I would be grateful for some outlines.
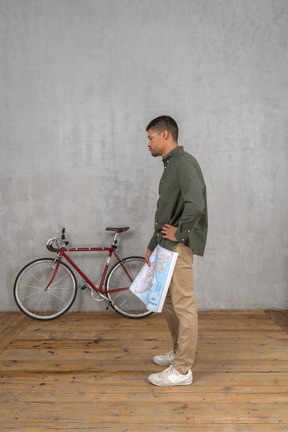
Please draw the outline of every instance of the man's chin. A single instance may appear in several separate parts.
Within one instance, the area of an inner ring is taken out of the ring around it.
[[[152,151],[150,152],[153,157],[157,157],[160,155],[157,153]]]

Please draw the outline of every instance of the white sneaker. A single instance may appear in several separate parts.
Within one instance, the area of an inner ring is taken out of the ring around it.
[[[163,355],[154,356],[153,358],[153,362],[158,365],[164,366],[168,366],[173,365],[174,359],[175,359],[175,355],[173,351],[170,352]]]
[[[158,386],[169,386],[184,385],[188,385],[192,384],[193,380],[193,377],[191,369],[184,375],[180,374],[172,365],[170,367],[163,371],[157,374],[153,374],[149,376],[148,377],[148,381],[152,384]]]

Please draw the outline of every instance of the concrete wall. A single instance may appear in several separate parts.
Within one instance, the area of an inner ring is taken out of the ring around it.
[[[111,236],[103,230],[109,225],[129,225],[132,229],[123,236],[121,247],[124,255],[144,254],[152,232],[158,182],[162,169],[161,159],[152,159],[147,149],[146,124],[157,115],[169,114],[179,122],[180,143],[197,158],[204,172],[208,189],[210,225],[206,256],[195,260],[198,309],[255,309],[288,307],[287,175],[288,61],[287,48],[288,1],[282,0],[0,0],[0,28],[1,78],[0,82],[1,198],[1,273],[0,310],[16,310],[13,298],[13,280],[22,266],[35,258],[49,255],[44,243],[65,225],[70,235],[70,244],[75,246],[107,244]],[[102,306],[92,302],[81,292],[74,308],[82,310],[96,310]],[[102,260],[87,256],[79,261],[95,272],[95,281]]]

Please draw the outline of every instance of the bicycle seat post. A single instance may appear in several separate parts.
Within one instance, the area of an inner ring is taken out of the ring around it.
[[[118,239],[117,241],[118,234],[116,231],[115,233],[112,245],[115,247],[117,247]]]

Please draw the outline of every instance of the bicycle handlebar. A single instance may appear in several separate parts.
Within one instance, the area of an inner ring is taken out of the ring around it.
[[[69,242],[65,242],[63,245],[63,241],[60,237],[56,237],[48,240],[46,244],[46,248],[51,252],[60,252],[63,246],[64,245],[68,243]],[[61,239],[62,244],[61,246],[59,243],[58,243]]]
[[[59,237],[52,238],[48,240],[46,244],[46,248],[51,252],[60,252],[63,246],[65,246],[70,243],[66,240],[66,235],[65,233],[66,229],[64,228],[62,228],[61,235],[59,235]]]

